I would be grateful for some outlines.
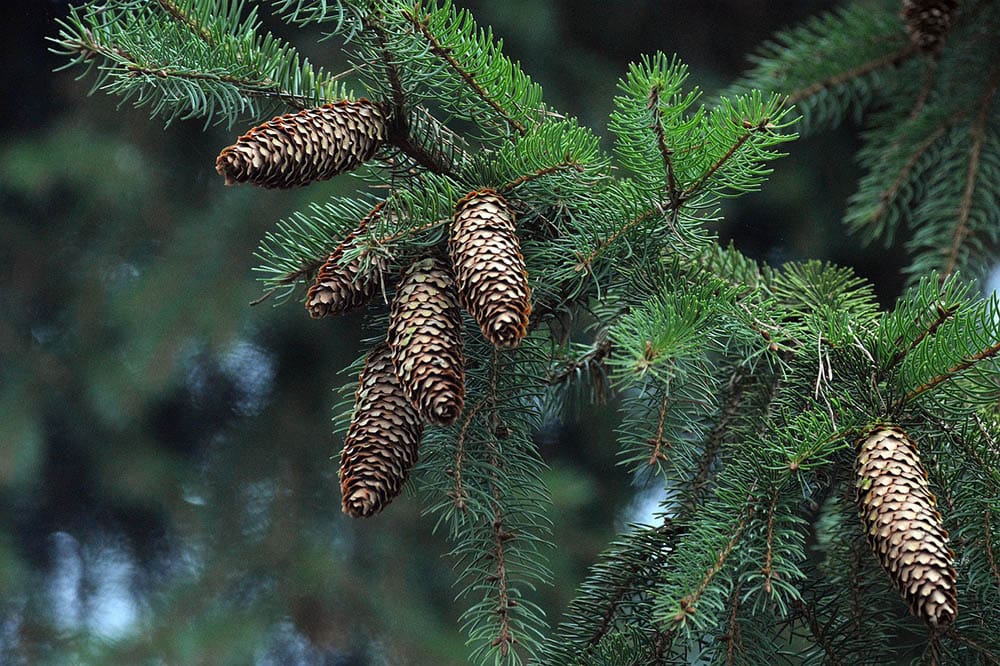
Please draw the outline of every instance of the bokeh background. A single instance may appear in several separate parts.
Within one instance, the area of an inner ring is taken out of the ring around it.
[[[335,457],[341,444],[331,425],[335,386],[355,380],[340,371],[361,352],[362,315],[312,322],[299,304],[247,306],[262,293],[254,272],[256,244],[278,219],[311,202],[357,185],[348,177],[290,192],[224,187],[213,158],[243,130],[181,121],[170,126],[97,91],[47,51],[67,2],[4,3],[0,152],[0,664],[465,664],[448,545],[410,495],[370,522],[353,522],[340,513]],[[747,67],[747,54],[770,35],[836,3],[798,0],[717,0],[694,2],[567,0],[459,1],[504,38],[507,52],[544,86],[548,101],[605,134],[617,80],[641,53],[677,53],[709,96]],[[763,192],[728,204],[720,236],[756,258],[778,264],[789,259],[820,258],[847,264],[874,280],[887,303],[901,289],[898,252],[859,248],[838,222],[859,173],[853,159],[859,128],[849,127],[794,143]],[[657,497],[615,465],[614,403],[538,433],[554,503],[554,584],[538,594],[553,624],[598,553],[624,524],[643,517]],[[317,62],[337,71],[337,45],[269,19],[266,23]]]

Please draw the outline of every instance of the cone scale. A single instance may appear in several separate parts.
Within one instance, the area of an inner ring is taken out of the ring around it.
[[[369,353],[365,366],[360,375],[352,420],[345,440],[340,463],[340,479],[343,512],[354,517],[369,517],[381,511],[399,494],[418,456],[418,448],[424,426],[422,420],[403,393],[395,372],[388,347],[381,343]]]
[[[426,422],[444,425],[452,424],[462,412],[464,400],[464,365],[461,314],[451,272],[446,262],[439,259],[427,258],[414,263],[403,276],[391,306],[387,340],[403,391]]]
[[[261,187],[286,189],[305,185],[353,170],[374,156],[386,136],[386,122],[382,112],[377,105],[366,99],[343,101],[280,116],[253,128],[220,153],[216,161],[216,169],[225,179],[227,185],[248,182]]]
[[[513,215],[505,199],[491,189],[471,193],[457,203],[449,236],[449,250],[454,268],[456,285],[461,304],[479,325],[484,337],[497,347],[508,348],[517,346],[526,334],[531,308],[527,274]]]
[[[356,258],[342,265],[342,260],[345,250],[373,219],[379,215],[384,205],[384,201],[377,205],[341,243],[329,256],[318,272],[314,282],[307,294],[305,306],[312,318],[318,318],[345,313],[364,305],[377,289],[379,284],[378,273],[384,267],[380,265],[370,266],[368,271],[364,271],[360,259]]]
[[[858,507],[869,544],[913,614],[935,629],[948,626],[957,616],[956,573],[953,567],[954,554],[948,546],[948,534],[943,527],[941,515],[936,509],[936,499],[929,489],[927,474],[920,461],[916,445],[906,432],[896,426],[881,426],[858,442],[855,470]]]

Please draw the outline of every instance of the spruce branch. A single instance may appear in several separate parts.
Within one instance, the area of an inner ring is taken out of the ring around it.
[[[900,401],[901,405],[909,403],[922,394],[935,388],[939,385],[954,378],[964,371],[983,361],[994,358],[1000,354],[1000,342],[978,351],[963,359],[942,373],[933,377],[924,383],[909,391]]]
[[[915,45],[908,43],[895,51],[873,58],[845,71],[838,73],[799,89],[791,91],[787,96],[787,104],[793,105],[820,93],[856,80],[878,70],[888,67],[898,65],[920,52]]]
[[[952,240],[941,275],[942,279],[955,271],[958,267],[960,250],[970,232],[969,224],[973,198],[980,175],[980,156],[983,146],[987,122],[994,104],[997,91],[1000,86],[1000,66],[996,66],[986,86],[986,90],[978,102],[977,114],[970,128],[971,148],[970,148],[964,186],[957,214],[957,223],[952,233]]]

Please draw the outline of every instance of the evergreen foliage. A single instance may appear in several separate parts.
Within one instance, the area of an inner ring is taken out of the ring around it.
[[[514,213],[533,298],[528,335],[515,349],[496,349],[465,316],[465,408],[455,422],[427,428],[411,478],[428,513],[450,537],[472,658],[478,663],[624,664],[771,663],[888,663],[899,660],[896,644],[920,644],[903,656],[947,663],[996,662],[1000,619],[996,545],[1000,538],[1000,367],[1000,301],[982,297],[965,275],[981,276],[997,246],[1000,134],[996,133],[1000,5],[963,2],[941,50],[925,55],[909,41],[896,4],[855,5],[782,34],[758,54],[755,69],[732,90],[705,106],[678,59],[659,54],[643,57],[624,74],[609,124],[616,145],[607,153],[592,131],[544,104],[540,87],[503,53],[501,41],[448,1],[273,0],[272,11],[292,24],[320,24],[352,61],[351,84],[385,111],[388,139],[360,175],[358,195],[319,202],[279,223],[257,250],[268,293],[302,297],[320,266],[350,233],[340,260],[377,273],[382,295],[367,307],[366,335],[384,340],[388,307],[400,273],[419,259],[444,257],[455,203],[472,192],[490,188],[504,197]],[[200,118],[209,123],[261,122],[274,110],[316,107],[349,96],[339,81],[263,30],[254,8],[229,0],[111,0],[72,8],[53,44],[73,64],[97,68],[96,85],[167,119]],[[870,285],[846,269],[814,261],[766,267],[717,242],[711,230],[722,199],[758,190],[795,129],[813,133],[853,116],[867,122],[863,179],[844,219],[867,240],[907,235],[914,286],[883,312]],[[653,524],[627,528],[594,566],[563,618],[546,618],[532,595],[548,578],[549,525],[543,461],[533,437],[548,414],[565,414],[565,403],[608,394],[617,399],[620,463],[665,494]],[[906,610],[865,543],[853,496],[853,443],[878,423],[899,424],[914,437],[957,553],[959,615],[951,628],[928,632]],[[586,313],[589,341],[569,340],[566,325]],[[380,201],[383,213],[357,228]],[[337,427],[345,428],[351,411],[341,410]]]

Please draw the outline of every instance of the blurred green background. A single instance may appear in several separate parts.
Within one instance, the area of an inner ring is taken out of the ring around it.
[[[92,80],[76,80],[77,71],[52,72],[63,63],[46,49],[66,2],[5,3],[0,203],[0,664],[462,664],[466,660],[446,543],[410,495],[370,522],[351,521],[341,514],[335,457],[341,444],[330,428],[335,386],[354,380],[340,371],[361,352],[362,315],[312,322],[299,304],[247,306],[261,292],[253,271],[257,242],[283,215],[358,184],[349,177],[287,193],[225,186],[214,170],[214,156],[244,129],[163,123],[100,93],[87,97]],[[835,4],[831,2],[736,0],[701,2],[563,0],[459,1],[504,39],[507,52],[544,86],[549,102],[604,133],[617,81],[630,61],[655,50],[678,54],[692,69],[691,81],[711,94],[740,74],[748,52],[774,32]],[[793,143],[764,192],[731,203],[719,234],[753,256],[775,263],[809,256],[849,264],[876,280],[881,298],[890,300],[900,287],[897,260],[879,248],[860,252],[837,221],[859,173],[853,161],[857,127]],[[554,585],[538,592],[553,624],[597,554],[626,522],[642,517],[656,492],[636,486],[615,463],[613,403],[538,433],[554,502]],[[268,19],[267,23],[319,63],[336,68],[336,46]]]

